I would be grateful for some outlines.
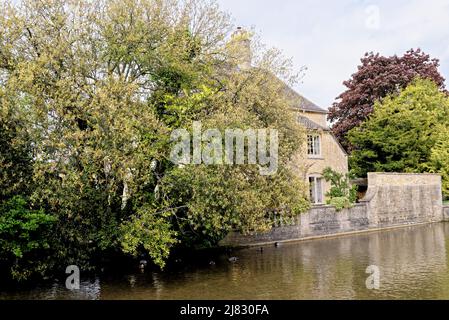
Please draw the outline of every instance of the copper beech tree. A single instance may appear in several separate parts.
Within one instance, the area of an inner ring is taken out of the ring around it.
[[[397,93],[418,77],[433,80],[440,90],[445,90],[444,79],[438,71],[439,63],[438,59],[432,59],[430,56],[419,49],[415,50],[411,49],[402,56],[395,55],[388,57],[382,56],[378,53],[366,53],[361,60],[361,64],[351,78],[343,83],[348,89],[338,96],[336,101],[330,109],[328,119],[333,122],[332,130],[344,147],[350,152],[353,148],[347,138],[348,131],[364,122],[374,109],[374,104],[388,95]]]

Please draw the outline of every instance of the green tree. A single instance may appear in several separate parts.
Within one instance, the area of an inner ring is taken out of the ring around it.
[[[204,246],[216,245],[230,230],[236,229],[244,233],[269,231],[273,223],[273,210],[287,219],[308,209],[305,184],[289,168],[290,158],[300,149],[305,132],[296,122],[285,96],[277,94],[285,89],[285,84],[279,81],[274,81],[273,73],[280,74],[289,63],[281,58],[277,51],[261,52],[259,59],[255,59],[253,67],[243,71],[231,62],[219,73],[220,81],[197,89],[193,92],[186,92],[181,96],[166,96],[164,108],[167,121],[173,125],[190,129],[193,121],[201,120],[203,129],[214,128],[223,133],[226,128],[238,128],[244,130],[251,128],[274,128],[279,130],[279,166],[277,174],[273,176],[261,176],[257,165],[190,165],[173,168],[166,172],[158,185],[159,195],[158,207],[152,211],[165,216],[170,212],[169,219],[178,231],[178,236],[183,245]],[[129,229],[124,235],[131,238],[134,243],[125,240],[125,246],[133,248],[146,242],[144,236],[138,242]],[[147,216],[141,216],[142,222],[146,220]]]
[[[359,65],[356,72],[348,80],[343,83],[346,86],[347,90],[340,94],[337,100],[329,110],[329,120],[333,122],[332,130],[342,144],[348,151],[352,151],[352,147],[348,142],[346,135],[351,129],[357,127],[367,119],[373,112],[376,101],[379,101],[389,95],[394,95],[409,85],[414,79],[418,77],[434,81],[441,90],[445,90],[445,80],[438,70],[439,66],[439,60],[431,57],[419,49],[410,49],[401,56],[383,56],[378,53],[366,53],[361,59],[361,65]]]
[[[289,79],[289,63],[274,50],[254,49],[254,68],[244,71],[240,70],[227,43],[230,33],[229,17],[212,1],[91,0],[41,1],[25,0],[20,2],[2,1],[0,23],[0,145],[1,184],[7,186],[1,197],[7,200],[16,195],[29,196],[29,208],[41,208],[55,220],[49,240],[52,251],[49,256],[55,263],[74,264],[87,271],[112,253],[148,253],[156,264],[163,266],[171,248],[181,240],[188,244],[191,238],[180,235],[187,226],[207,239],[217,240],[224,230],[234,227],[252,231],[259,224],[266,225],[266,217],[261,213],[274,207],[285,207],[285,215],[304,209],[303,186],[287,168],[288,159],[301,146],[301,130],[295,122],[287,103],[279,94],[280,83],[272,84],[273,74]],[[180,169],[170,162],[170,133],[173,129],[190,126],[195,120],[201,120],[206,127],[279,128],[280,149],[280,168],[278,176],[269,178],[256,177],[256,167],[211,169],[205,167]],[[219,185],[229,178],[231,182],[224,193],[232,198],[226,203]],[[207,180],[211,183],[214,193],[203,187]],[[252,213],[250,209],[253,200],[256,210]],[[228,211],[232,211],[232,219],[228,219]]]
[[[446,198],[449,198],[449,128],[446,126],[441,126],[437,129],[438,131],[436,141],[434,146],[431,151],[430,161],[428,165],[429,167],[429,171],[438,173],[442,175],[442,191]]]
[[[169,153],[169,123],[165,118],[165,111],[158,108],[162,97],[168,94],[179,95],[185,90],[193,90],[197,84],[206,82],[211,64],[220,65],[218,42],[223,41],[227,27],[226,15],[221,13],[215,4],[205,1],[180,2],[168,1],[86,1],[76,0],[58,1],[47,0],[43,1],[1,2],[3,16],[0,19],[0,49],[2,124],[2,142],[6,145],[1,167],[14,170],[11,174],[2,170],[2,183],[12,177],[25,181],[19,167],[11,168],[15,162],[32,160],[28,178],[33,184],[25,187],[35,206],[42,207],[58,219],[52,238],[55,260],[76,264],[85,270],[91,266],[93,257],[104,256],[109,252],[121,250],[121,224],[140,216],[141,208],[154,200],[152,194],[158,179],[167,168],[161,165],[152,170],[153,163],[163,162]],[[19,193],[18,184],[12,180],[8,196]]]
[[[46,256],[50,251],[50,232],[54,223],[56,220],[54,216],[45,213],[42,209],[38,210],[33,210],[28,208],[27,200],[20,196],[15,196],[10,199],[0,204],[0,261],[7,265],[10,269],[12,277],[17,280],[23,280],[35,273],[39,273],[44,274],[48,266],[46,264]]]
[[[440,153],[442,142],[438,143],[442,128],[449,126],[449,101],[447,96],[430,80],[417,79],[396,96],[389,96],[375,105],[374,112],[360,128],[353,129],[349,134],[350,140],[356,148],[350,158],[351,169],[357,176],[365,176],[367,172],[385,171],[390,172],[430,172],[434,166],[431,159],[433,154],[433,163],[437,162]]]

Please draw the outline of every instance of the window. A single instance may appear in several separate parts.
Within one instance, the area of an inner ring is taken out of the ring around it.
[[[308,135],[307,138],[307,145],[308,155],[313,156],[317,156],[321,155],[321,149],[320,136],[318,135]]]
[[[310,201],[315,204],[319,204],[323,203],[322,181],[322,178],[318,177],[309,177],[310,197]]]

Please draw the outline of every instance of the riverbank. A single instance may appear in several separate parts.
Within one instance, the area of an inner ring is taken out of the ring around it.
[[[370,173],[368,177],[368,190],[364,199],[350,208],[337,211],[335,207],[324,205],[313,206],[310,210],[297,216],[292,225],[275,226],[268,233],[244,235],[237,232],[231,232],[219,243],[223,246],[240,247],[263,245],[279,242],[286,242],[306,240],[365,232],[369,232],[394,228],[438,222],[449,220],[449,207],[443,206],[441,188],[441,176],[434,174]]]

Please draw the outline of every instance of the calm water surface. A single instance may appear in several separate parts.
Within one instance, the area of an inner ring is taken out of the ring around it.
[[[239,260],[234,263],[228,262],[227,256],[214,257],[215,265],[210,265],[204,261],[184,266],[175,272],[155,272],[124,274],[106,278],[98,278],[82,282],[80,290],[72,292],[66,289],[63,283],[56,283],[51,286],[36,288],[32,290],[12,292],[0,292],[0,299],[449,299],[449,223],[438,223],[373,233],[287,244],[276,247],[265,247],[262,253],[257,247],[232,252]],[[377,265],[380,269],[380,290],[367,290],[365,283],[368,276],[365,272],[368,265]]]

